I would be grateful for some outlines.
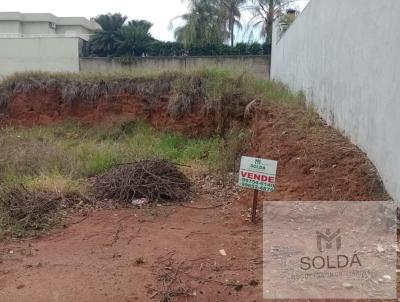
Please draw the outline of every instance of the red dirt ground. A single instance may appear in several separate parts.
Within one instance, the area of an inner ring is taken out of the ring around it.
[[[222,188],[211,179],[206,179],[198,172],[191,172],[196,180],[197,195],[190,206],[197,207],[219,206],[208,209],[196,209],[179,206],[166,206],[149,209],[136,209],[97,211],[81,222],[81,217],[74,217],[74,223],[36,239],[0,243],[0,301],[171,301],[161,295],[169,291],[179,295],[172,298],[176,301],[262,301],[262,224],[252,225],[247,219],[251,196],[248,191],[238,194],[235,187]],[[248,121],[253,133],[247,154],[279,160],[277,192],[268,194],[261,194],[261,201],[276,200],[379,200],[387,197],[372,165],[364,154],[339,133],[309,114],[305,109],[267,104],[260,110],[262,114]],[[197,111],[175,124],[165,113],[167,101],[149,109],[145,102],[132,97],[118,103],[105,102],[94,109],[92,105],[72,105],[69,109],[59,107],[54,101],[57,97],[50,92],[46,95],[34,94],[17,96],[11,106],[7,118],[3,123],[20,122],[25,125],[55,123],[73,117],[85,122],[103,121],[109,118],[122,116],[127,118],[146,117],[154,126],[186,132],[188,128],[199,133],[213,123]],[[222,248],[227,252],[226,258],[219,253]],[[182,289],[188,289],[187,295],[182,294]]]
[[[196,181],[199,192],[194,203],[187,206],[200,207],[217,207],[209,209],[196,209],[179,206],[166,206],[147,209],[106,210],[92,213],[87,219],[37,239],[17,242],[1,243],[0,248],[0,301],[161,301],[162,295],[155,291],[177,290],[181,288],[188,289],[191,296],[176,297],[176,301],[261,301],[262,268],[261,253],[262,228],[252,225],[247,219],[246,206],[238,202],[238,195],[234,189],[222,188],[215,184],[210,186],[208,181]],[[227,257],[220,255],[221,248],[226,251]],[[76,216],[75,220],[79,222],[82,218]],[[259,284],[248,285],[252,281]]]

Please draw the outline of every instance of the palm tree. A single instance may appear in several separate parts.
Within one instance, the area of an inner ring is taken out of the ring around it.
[[[140,56],[145,53],[150,43],[154,41],[149,31],[154,24],[144,20],[131,20],[127,25],[122,28],[121,32],[121,36],[117,44],[118,48],[118,54],[128,56]]]
[[[272,30],[273,24],[276,18],[283,14],[284,9],[297,0],[251,0],[251,5],[247,8],[252,12],[253,16],[250,22],[253,27],[258,27],[262,25],[261,35],[266,38],[267,45],[272,43]]]
[[[235,26],[236,26],[241,29],[242,28],[242,24],[240,22],[241,15],[241,11],[240,9],[243,4],[247,2],[246,0],[220,0],[220,8],[222,13],[226,20],[229,35],[230,39],[230,44],[233,48],[234,44],[235,34],[234,35]]]
[[[224,19],[218,5],[219,0],[190,0],[189,7],[189,13],[177,17],[172,20],[179,19],[184,20],[184,25],[176,28],[174,33],[177,40],[187,45],[192,43],[199,44],[218,44],[223,43],[227,34],[225,28]]]
[[[118,13],[119,14],[112,14],[100,15],[95,18],[95,21],[101,26],[102,30],[96,33],[95,34],[90,41],[90,46],[91,52],[96,55],[103,56],[112,56],[116,54],[118,47],[118,42],[121,38],[121,34],[122,28],[124,24],[128,17],[122,15]]]

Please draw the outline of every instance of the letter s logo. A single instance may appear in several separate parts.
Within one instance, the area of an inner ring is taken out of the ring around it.
[[[303,270],[307,270],[311,269],[311,264],[309,263],[311,259],[308,257],[303,257],[300,259],[301,265],[302,263],[301,268]],[[306,262],[307,261],[309,262]]]

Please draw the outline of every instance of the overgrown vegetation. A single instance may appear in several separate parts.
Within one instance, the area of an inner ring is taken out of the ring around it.
[[[245,110],[250,101],[280,103],[287,105],[301,105],[304,97],[293,95],[282,85],[257,79],[246,74],[238,75],[216,70],[201,70],[190,73],[171,72],[154,75],[117,74],[101,75],[92,74],[34,73],[17,74],[0,83],[0,111],[6,115],[11,101],[16,94],[40,90],[57,92],[63,107],[78,102],[98,103],[102,98],[113,98],[120,95],[142,97],[150,104],[159,102],[167,96],[169,100],[167,110],[171,119],[179,119],[193,113],[200,107],[204,116],[211,115],[215,132],[211,136],[199,138],[154,129],[142,120],[107,123],[91,127],[85,127],[72,121],[56,126],[35,126],[31,128],[10,127],[1,129],[0,134],[0,235],[21,236],[44,231],[61,220],[64,207],[74,207],[74,203],[93,195],[92,176],[107,175],[108,171],[125,171],[122,167],[131,167],[130,163],[146,160],[166,160],[173,163],[206,167],[225,181],[228,173],[237,170],[239,155],[243,153],[251,133],[243,127],[245,120]],[[179,198],[165,193],[158,196],[140,193],[127,196],[124,200],[136,197]],[[29,213],[31,205],[34,212]]]
[[[6,111],[13,94],[24,93],[34,90],[54,90],[60,92],[63,103],[70,104],[76,101],[96,102],[103,98],[110,98],[125,95],[143,96],[151,102],[157,102],[160,96],[168,95],[175,97],[188,104],[179,104],[179,108],[171,109],[171,115],[182,114],[182,108],[190,110],[192,102],[206,102],[208,107],[212,105],[223,107],[226,102],[235,106],[241,102],[247,103],[256,98],[261,100],[286,104],[297,104],[305,99],[300,95],[293,95],[283,84],[259,79],[247,74],[234,74],[227,71],[212,69],[205,69],[189,72],[171,72],[142,74],[128,73],[99,74],[52,73],[35,72],[29,73],[18,73],[5,79],[0,84],[0,113]]]
[[[91,177],[105,172],[122,164],[149,159],[164,159],[178,164],[213,166],[215,161],[222,159],[217,156],[222,140],[217,137],[205,139],[189,138],[179,134],[157,131],[142,121],[133,121],[128,123],[106,125],[90,128],[86,128],[73,123],[50,127],[16,128],[3,129],[0,133],[0,184],[2,192],[0,199],[0,233],[12,234],[19,236],[26,232],[33,233],[45,230],[59,221],[58,211],[62,205],[62,200],[71,200],[71,196],[76,196],[78,200],[92,194],[87,179]],[[28,203],[32,206],[35,211],[29,214],[20,212],[29,210]]]
[[[214,157],[212,161],[214,165],[211,167],[211,171],[217,174],[221,179],[224,184],[227,182],[227,177],[230,172],[237,171],[239,170],[240,160],[240,156],[244,154],[248,147],[250,139],[250,130],[244,128],[237,124],[234,124],[222,139],[216,154],[213,154]]]

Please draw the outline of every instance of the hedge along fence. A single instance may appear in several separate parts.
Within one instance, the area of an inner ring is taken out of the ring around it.
[[[154,41],[146,45],[145,50],[145,55],[150,56],[165,56],[169,57],[180,56],[220,56],[237,55],[241,56],[246,55],[271,55],[271,45],[266,43],[238,43],[233,47],[223,44],[190,44],[184,45],[183,43],[173,42]],[[96,56],[100,54],[90,51],[90,42],[89,45],[89,52],[90,56]]]

